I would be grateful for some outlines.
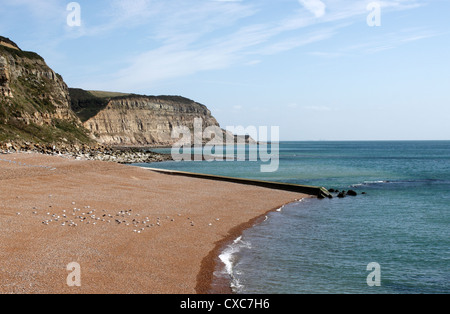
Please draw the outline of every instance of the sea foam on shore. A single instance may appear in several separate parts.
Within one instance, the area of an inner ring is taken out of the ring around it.
[[[239,252],[244,248],[251,249],[251,244],[242,240],[242,236],[240,236],[235,240],[234,240],[232,244],[228,245],[219,256],[220,261],[222,262],[224,266],[222,270],[217,273],[216,272],[216,276],[227,276],[229,279],[231,288],[234,293],[238,293],[242,287],[237,276],[235,276],[234,268]]]

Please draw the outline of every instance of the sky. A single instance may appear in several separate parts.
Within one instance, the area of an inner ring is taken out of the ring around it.
[[[280,140],[450,140],[450,0],[387,0],[381,1],[349,0],[96,0],[75,2],[59,0],[0,0],[0,35],[10,38],[24,50],[38,52],[53,70],[62,75],[69,87],[153,95],[181,95],[206,105],[223,127],[230,126],[280,126]]]

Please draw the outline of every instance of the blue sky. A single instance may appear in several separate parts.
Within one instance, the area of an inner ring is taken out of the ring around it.
[[[11,38],[24,50],[37,51],[54,70],[62,75],[69,86],[87,89],[129,92],[151,95],[181,95],[207,105],[222,126],[280,126],[281,140],[405,140],[450,139],[450,0],[392,0],[380,1],[350,0],[135,0],[115,0],[77,1],[81,9],[81,26],[70,27],[67,22],[69,0],[0,0],[0,35]],[[381,5],[381,26],[369,27],[367,5],[374,2]]]

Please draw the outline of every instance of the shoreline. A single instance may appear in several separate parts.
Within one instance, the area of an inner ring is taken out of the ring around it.
[[[251,219],[248,221],[232,228],[226,237],[216,242],[213,250],[211,250],[207,256],[203,258],[200,271],[197,277],[196,292],[198,294],[235,294],[231,286],[231,278],[228,279],[215,276],[215,272],[219,270],[219,265],[223,264],[225,266],[220,259],[220,255],[229,245],[233,244],[235,240],[241,237],[246,230],[248,230],[265,221],[267,215],[278,210],[282,207],[297,201],[298,200],[293,201],[274,208],[261,215]]]
[[[304,194],[226,182],[219,182],[196,178],[176,177],[110,162],[78,160],[30,153],[1,155],[0,168],[0,220],[3,235],[0,239],[0,293],[91,294],[103,293],[112,294],[120,293],[191,294],[207,292],[212,282],[215,262],[224,245],[282,205],[308,196]],[[66,265],[77,261],[82,267],[82,287],[74,289],[66,286]],[[119,225],[113,221],[126,209],[130,217],[120,218],[128,221],[137,220],[138,227]],[[81,210],[72,217],[62,219],[75,208]],[[97,221],[91,218],[97,214]],[[141,227],[146,229],[138,234]],[[150,223],[155,225],[147,228]]]

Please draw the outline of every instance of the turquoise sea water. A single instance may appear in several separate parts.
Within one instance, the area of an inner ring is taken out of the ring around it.
[[[260,162],[168,162],[144,165],[159,168],[320,186],[343,190],[353,189],[368,194],[342,199],[321,200],[311,199],[287,205],[278,212],[271,213],[266,221],[248,230],[232,245],[225,249],[221,257],[227,263],[234,290],[238,293],[295,293],[450,293],[450,141],[429,141],[425,142],[281,142],[280,147],[280,166],[278,171],[273,173],[260,173]],[[373,270],[367,270],[367,265],[374,262],[380,265],[381,286],[369,287],[366,280]]]

